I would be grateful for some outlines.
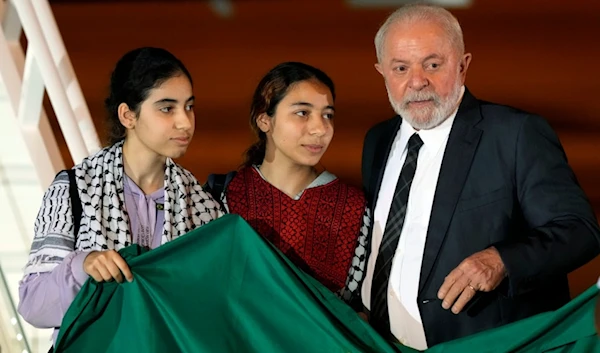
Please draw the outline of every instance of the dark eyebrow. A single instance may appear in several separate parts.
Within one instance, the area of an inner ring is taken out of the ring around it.
[[[293,106],[303,106],[312,107],[310,108],[314,107],[311,103],[305,102],[301,102],[301,101],[299,102],[295,102],[290,105]]]
[[[165,98],[155,102],[154,105],[158,105],[164,103],[174,103],[174,104],[178,103],[178,100],[170,98]],[[186,101],[186,103],[194,100],[195,98],[195,96],[190,96]]]
[[[314,108],[313,104],[306,102],[294,102],[296,103],[292,103],[291,106],[304,106],[312,108]],[[333,106],[329,105],[324,108],[325,109],[329,109],[335,111],[335,109]]]

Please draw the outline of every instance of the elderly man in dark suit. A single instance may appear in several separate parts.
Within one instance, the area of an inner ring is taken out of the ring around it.
[[[373,127],[365,137],[362,166],[364,186],[373,214],[367,270],[362,287],[362,300],[369,321],[380,333],[404,344],[419,349],[503,325],[542,312],[556,309],[570,301],[567,274],[595,257],[600,251],[600,230],[591,206],[576,180],[557,136],[543,118],[512,108],[478,100],[464,85],[472,54],[465,53],[461,28],[457,20],[443,8],[424,5],[409,5],[398,10],[383,24],[375,39],[378,61],[375,68],[383,76],[391,104],[398,115]]]

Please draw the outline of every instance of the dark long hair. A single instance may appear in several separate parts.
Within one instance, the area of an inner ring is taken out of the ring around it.
[[[126,103],[130,109],[139,117],[141,104],[146,100],[152,89],[157,87],[170,78],[183,74],[192,82],[191,76],[181,61],[165,49],[148,47],[143,47],[128,52],[118,61],[111,77],[109,95],[105,100],[105,107],[107,112],[108,126],[108,144],[111,145],[125,138],[127,129],[121,124],[118,114],[118,106],[122,103]]]
[[[331,92],[333,98],[335,101],[335,89],[334,84],[330,77],[322,71],[312,66],[298,62],[286,62],[278,65],[269,71],[262,79],[259,83],[254,93],[250,111],[250,124],[251,128],[259,140],[246,150],[244,166],[258,165],[262,163],[265,157],[267,137],[265,133],[258,128],[257,120],[260,115],[265,113],[270,117],[274,116],[277,106],[289,91],[292,86],[303,81],[315,80],[327,86]]]

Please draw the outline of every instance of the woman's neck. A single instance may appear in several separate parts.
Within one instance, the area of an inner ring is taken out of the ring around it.
[[[128,139],[124,142],[123,151],[124,169],[125,173],[146,195],[151,194],[164,186],[164,171],[166,158],[150,151],[133,139]]]
[[[293,198],[308,187],[318,176],[317,171],[312,167],[306,166],[292,165],[284,166],[275,164],[266,160],[265,159],[259,169],[261,173],[269,183],[289,196]]]

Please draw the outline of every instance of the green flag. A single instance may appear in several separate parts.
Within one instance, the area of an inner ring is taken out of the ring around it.
[[[146,251],[136,245],[120,250],[134,274],[133,282],[119,284],[115,282],[98,283],[89,278],[65,315],[54,352],[100,353],[123,352],[283,352],[287,353],[324,352],[399,352],[418,352],[408,347],[390,345],[329,290],[297,268],[283,255],[254,231],[242,218],[236,215],[227,215],[154,250]],[[430,348],[427,352],[439,353],[462,352],[599,352],[600,343],[595,334],[593,320],[595,286],[558,311],[539,315],[516,323]]]

